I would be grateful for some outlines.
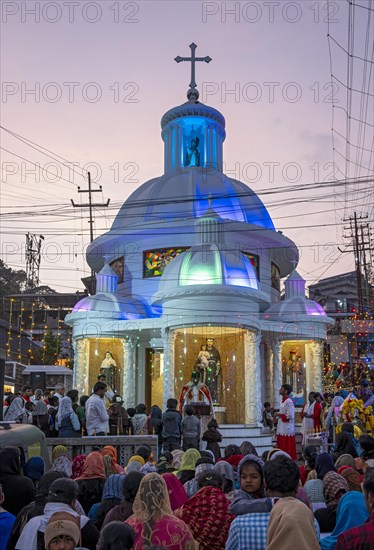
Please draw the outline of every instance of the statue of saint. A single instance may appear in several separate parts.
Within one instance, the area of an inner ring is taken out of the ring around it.
[[[207,338],[206,345],[202,345],[198,358],[197,366],[203,381],[208,387],[214,404],[218,404],[219,400],[219,378],[221,367],[220,353],[214,346],[214,338]]]
[[[108,388],[112,388],[116,391],[116,375],[117,365],[110,351],[107,351],[101,365],[100,370],[101,374],[105,375]]]
[[[200,141],[198,137],[195,138],[193,138],[192,137],[190,146],[187,145],[186,157],[185,166],[200,166],[200,153],[198,148],[199,144],[199,140]]]

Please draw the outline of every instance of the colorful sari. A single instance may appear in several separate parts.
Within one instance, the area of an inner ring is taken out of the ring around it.
[[[229,501],[221,490],[215,487],[208,486],[202,488],[179,509],[174,514],[183,520],[190,528],[194,538],[200,545],[200,550],[224,550],[231,523],[234,517],[229,511]]]
[[[76,456],[73,460],[72,465],[72,472],[71,479],[75,480],[76,479],[82,475],[83,469],[87,456],[88,455],[81,454]]]
[[[136,536],[133,550],[145,550],[149,549],[153,546],[159,546],[166,550],[195,550],[197,546],[187,525],[181,520],[175,517],[171,509],[169,496],[165,480],[158,474],[152,473],[147,475],[143,478],[136,496],[133,507],[134,513],[126,522],[135,530]]]
[[[169,495],[170,503],[172,511],[174,511],[182,506],[188,499],[186,492],[184,487],[180,481],[177,477],[170,473],[167,473],[162,475],[162,476],[166,483]]]

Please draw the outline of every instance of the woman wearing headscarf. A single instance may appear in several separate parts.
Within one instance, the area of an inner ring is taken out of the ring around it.
[[[175,473],[180,480],[183,485],[188,481],[194,478],[196,464],[201,456],[199,451],[195,449],[191,448],[186,451],[183,456],[180,469]]]
[[[80,454],[73,459],[72,466],[72,473],[70,477],[74,480],[81,476],[83,472],[83,468],[88,455]]]
[[[266,550],[302,549],[315,550],[320,550],[320,546],[316,534],[313,515],[310,509],[303,503],[293,497],[283,497],[274,506],[271,512],[268,527],[268,543]]]
[[[181,507],[188,499],[188,497],[185,489],[178,478],[174,474],[167,473],[162,476],[166,483],[169,495],[170,502],[171,508],[173,512],[177,509]]]
[[[104,459],[100,452],[94,451],[88,455],[84,464],[81,476],[75,479],[78,485],[78,498],[86,514],[87,515],[93,504],[98,503],[101,501],[104,484],[106,479]]]
[[[108,511],[121,502],[123,494],[122,487],[125,477],[119,474],[113,474],[107,478],[104,485],[101,502],[93,505],[90,510],[88,516],[95,521],[96,528],[100,531],[106,515]]]
[[[180,449],[176,449],[176,450],[171,451],[172,459],[172,466],[175,470],[179,470],[181,466],[182,460],[184,455],[184,451]]]
[[[337,509],[337,518],[335,527],[331,535],[321,540],[320,543],[322,550],[334,550],[336,547],[337,540],[340,534],[349,529],[363,524],[368,519],[369,515],[365,503],[363,494],[355,491],[350,491],[341,497]]]
[[[222,489],[226,496],[231,502],[234,496],[233,486],[234,482],[234,476],[232,466],[225,461],[220,461],[214,465],[215,471],[221,475],[223,482],[223,487]]]
[[[145,404],[139,404],[136,408],[136,412],[132,419],[132,424],[134,432],[134,435],[148,435],[150,430],[148,423],[148,417],[146,413],[146,408]]]
[[[0,480],[5,498],[3,506],[8,512],[16,516],[24,506],[28,504],[34,500],[35,490],[33,482],[28,478],[21,474],[21,455],[19,447],[9,446],[0,450]]]
[[[45,463],[42,457],[31,457],[26,463],[23,469],[23,474],[27,477],[33,481],[35,487],[42,476],[43,476],[45,468]]]
[[[354,459],[355,458],[360,455],[357,451],[359,447],[359,444],[354,435],[354,426],[350,423],[344,423],[342,429],[341,433],[337,435],[336,443],[333,447],[332,455],[335,461],[342,455],[345,454],[351,455]]]
[[[331,471],[336,471],[334,465],[334,463],[332,457],[329,453],[321,453],[317,455],[316,462],[316,468],[317,478],[321,480],[323,480],[326,474]]]
[[[18,513],[15,524],[13,526],[8,543],[7,550],[14,550],[15,545],[21,534],[24,527],[29,520],[40,515],[43,515],[45,504],[46,504],[50,486],[55,480],[65,476],[60,472],[50,470],[41,477],[36,487],[35,500],[27,505]]]
[[[340,472],[339,469],[338,472],[344,478],[348,485],[349,489],[349,491],[353,491],[362,492],[361,485],[361,477],[359,473],[354,469],[350,467],[343,467],[340,467],[344,470]]]
[[[50,427],[49,420],[50,418],[48,412],[48,408],[43,399],[39,399],[34,401],[35,406],[32,412],[32,421],[33,425],[37,426],[44,433],[47,438],[50,434]]]
[[[133,471],[140,471],[143,466],[145,465],[145,461],[143,457],[139,455],[132,455],[134,456],[130,457],[129,461],[125,470],[126,474],[127,474]]]
[[[199,489],[198,484],[198,478],[201,474],[210,470],[214,470],[214,465],[210,459],[206,458],[201,458],[197,461],[196,465],[194,478],[192,480],[188,481],[183,485],[189,499],[197,493]]]
[[[52,455],[53,462],[50,470],[62,472],[66,477],[71,477],[72,473],[72,461],[70,457],[67,453],[67,450],[65,446],[57,446],[59,447],[57,451],[53,450]],[[54,455],[56,457],[53,459]]]
[[[207,471],[199,478],[200,483],[199,486],[203,485],[195,495],[190,498],[182,507],[175,512],[176,516],[182,519],[189,527],[195,540],[199,543],[200,550],[224,550],[231,523],[234,517],[229,511],[229,502],[221,488],[222,481],[218,473],[213,470]]]
[[[107,513],[103,523],[103,527],[113,521],[126,521],[133,513],[133,504],[141,482],[144,476],[141,472],[131,472],[123,478],[121,502],[109,511]]]
[[[315,511],[314,515],[319,525],[321,532],[330,533],[334,530],[336,523],[336,515],[338,503],[342,496],[349,491],[347,483],[338,473],[331,471],[325,475],[323,482],[323,491],[326,504],[326,508],[322,508]]]
[[[74,411],[72,407],[72,401],[70,397],[66,396],[61,399],[56,417],[56,427],[58,430],[58,437],[79,437],[81,434],[81,426],[78,417]]]
[[[257,456],[258,456],[258,454],[253,444],[252,443],[248,441],[245,441],[241,443],[240,448],[239,446],[242,455],[245,456],[249,454],[251,454]]]
[[[25,403],[23,399],[18,396],[14,396],[10,404],[5,413],[4,421],[14,421],[18,423],[27,423],[27,415],[25,409]]]
[[[105,456],[109,456],[112,458],[114,466],[116,473],[120,474],[124,474],[124,469],[117,462],[117,452],[114,446],[106,445],[100,451],[101,455],[105,457]]]
[[[307,482],[307,478],[311,471],[315,470],[315,463],[317,456],[317,448],[313,445],[308,445],[303,448],[302,453],[305,463],[299,467],[300,475],[300,479],[303,486]]]
[[[355,468],[355,460],[352,455],[348,454],[344,454],[339,456],[335,462],[335,467],[337,470],[342,466],[347,466],[353,468]]]
[[[374,438],[369,435],[362,435],[359,439],[359,443],[362,450],[362,458],[364,462],[364,469],[374,467]]]
[[[126,522],[135,530],[136,536],[133,550],[147,550],[154,546],[158,546],[172,550],[193,550],[198,547],[192,536],[191,532],[184,522],[174,516],[170,506],[170,500],[166,484],[164,480],[159,474],[153,473],[145,476],[140,485],[133,507],[134,513]]]

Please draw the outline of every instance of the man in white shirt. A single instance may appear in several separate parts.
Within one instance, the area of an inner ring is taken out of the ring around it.
[[[102,382],[97,382],[93,389],[93,393],[87,401],[85,406],[86,428],[88,436],[94,436],[92,435],[103,436],[109,432],[109,417],[105,405],[104,397],[108,387]]]
[[[64,384],[60,383],[58,383],[55,387],[55,391],[54,396],[56,396],[58,398],[59,402],[60,403],[62,399],[65,395],[65,388]]]

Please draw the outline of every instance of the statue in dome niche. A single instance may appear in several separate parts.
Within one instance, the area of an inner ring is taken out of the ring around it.
[[[117,365],[115,361],[111,352],[107,351],[105,354],[105,357],[101,364],[100,371],[101,374],[106,376],[106,381],[108,388],[117,389],[116,384],[116,377]]]
[[[186,145],[186,155],[185,166],[200,166],[200,153],[198,147],[199,147],[199,143],[200,141],[198,137],[194,138],[193,139],[192,137],[190,145]]]
[[[221,360],[219,351],[214,346],[214,338],[207,338],[206,343],[201,346],[201,350],[199,353],[196,367],[200,373],[200,377],[208,387],[214,404],[219,404],[219,385],[221,366]]]

